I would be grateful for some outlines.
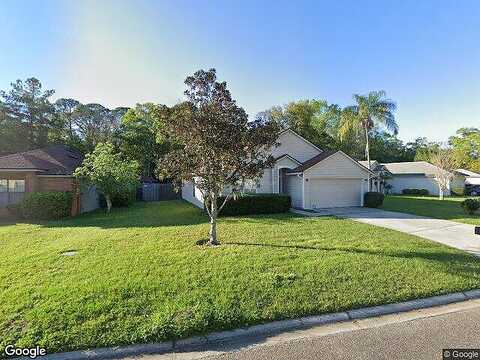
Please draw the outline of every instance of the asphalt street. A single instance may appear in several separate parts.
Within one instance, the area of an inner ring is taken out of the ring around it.
[[[480,348],[480,300],[473,300],[455,304],[397,314],[321,326],[254,339],[242,339],[219,342],[197,349],[185,349],[179,352],[157,355],[132,356],[127,359],[157,360],[172,359],[178,360],[197,359],[220,360],[268,360],[296,359],[301,360],[333,359],[338,360],[346,359],[359,360],[368,359],[403,360],[410,359],[415,360],[442,359],[442,350],[452,348]]]

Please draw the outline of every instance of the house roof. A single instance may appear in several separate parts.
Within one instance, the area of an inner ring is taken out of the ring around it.
[[[349,159],[358,166],[364,169],[374,175],[375,175],[373,172],[343,152],[339,150],[335,150],[331,151],[325,151],[317,155],[306,161],[297,167],[287,172],[292,173],[301,173],[326,159],[335,154],[339,153],[343,155]]]
[[[468,177],[476,178],[480,178],[480,174],[464,169],[456,169],[455,172],[465,176]]]
[[[386,163],[381,164],[392,174],[395,175],[434,175],[438,168],[436,166],[429,163],[425,161],[417,161],[415,162],[408,162]]]
[[[302,163],[290,155],[288,154],[283,154],[275,158],[275,161],[277,161],[285,157],[287,157],[291,159],[293,161],[299,164],[300,164]]]
[[[73,171],[83,162],[83,155],[79,152],[65,145],[54,145],[45,148],[37,149],[25,152],[16,153],[0,157],[0,170],[19,171],[17,170],[23,171],[27,170],[38,171],[42,173],[42,175],[72,175]]]
[[[371,166],[371,170],[375,170],[378,165],[379,165],[378,161],[374,160],[370,160]],[[368,164],[369,164],[368,161],[364,160],[366,161],[358,161],[361,165],[367,168],[369,167]]]
[[[339,151],[323,151],[323,152],[317,155],[306,161],[291,171],[295,173],[302,172],[322,161]]]

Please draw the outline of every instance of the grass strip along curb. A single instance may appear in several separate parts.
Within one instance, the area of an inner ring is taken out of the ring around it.
[[[403,302],[356,309],[343,312],[333,313],[296,319],[276,321],[244,328],[219,332],[215,332],[202,336],[193,337],[175,341],[169,341],[152,344],[144,344],[121,347],[113,347],[53,354],[41,358],[49,360],[111,359],[130,356],[165,353],[210,344],[222,340],[245,338],[274,334],[285,331],[298,330],[316,326],[352,320],[404,312],[449,304],[469,300],[480,299],[480,289],[467,291],[419,299]]]

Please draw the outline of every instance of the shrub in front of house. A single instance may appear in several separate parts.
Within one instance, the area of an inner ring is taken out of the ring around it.
[[[225,205],[219,215],[220,216],[232,216],[243,215],[264,214],[281,213],[288,212],[291,206],[291,200],[290,196],[281,194],[242,194],[234,198],[230,198]],[[217,202],[219,207],[224,202],[225,197],[220,197]]]
[[[466,199],[460,204],[464,211],[468,214],[473,215],[479,208],[480,210],[480,201],[476,199]]]
[[[50,192],[36,192],[27,194],[20,204],[21,213],[24,218],[38,220],[52,220],[59,219],[70,216],[71,212],[73,197],[72,193],[70,192],[48,191]]]
[[[383,203],[384,199],[384,194],[377,192],[366,192],[364,195],[364,205],[365,207],[374,208],[380,207]]]
[[[410,188],[408,189],[404,189],[402,190],[402,194],[409,195],[418,195],[427,196],[429,195],[429,191],[426,189],[420,189]]]

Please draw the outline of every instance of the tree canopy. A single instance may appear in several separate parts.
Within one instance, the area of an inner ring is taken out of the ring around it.
[[[259,121],[249,122],[246,112],[235,103],[225,82],[217,81],[215,68],[207,71],[201,70],[185,79],[186,88],[185,94],[187,100],[169,109],[162,134],[174,140],[180,146],[163,156],[159,162],[159,172],[161,176],[174,179],[179,182],[191,182],[203,195],[210,221],[209,245],[218,245],[216,227],[217,216],[228,199],[237,192],[245,180],[254,179],[261,175],[264,169],[272,164],[273,159],[269,154],[269,149],[276,145],[279,129],[278,123],[271,121]],[[216,203],[221,194],[226,195],[225,201],[221,204]]]
[[[112,198],[116,195],[128,193],[136,190],[139,183],[138,178],[139,166],[137,162],[133,160],[126,160],[122,159],[121,154],[115,151],[114,146],[110,143],[99,143],[92,152],[86,155],[81,167],[78,167],[75,171],[74,176],[82,182],[95,186],[98,191],[104,195],[107,205],[107,211],[110,212],[112,205]]]

